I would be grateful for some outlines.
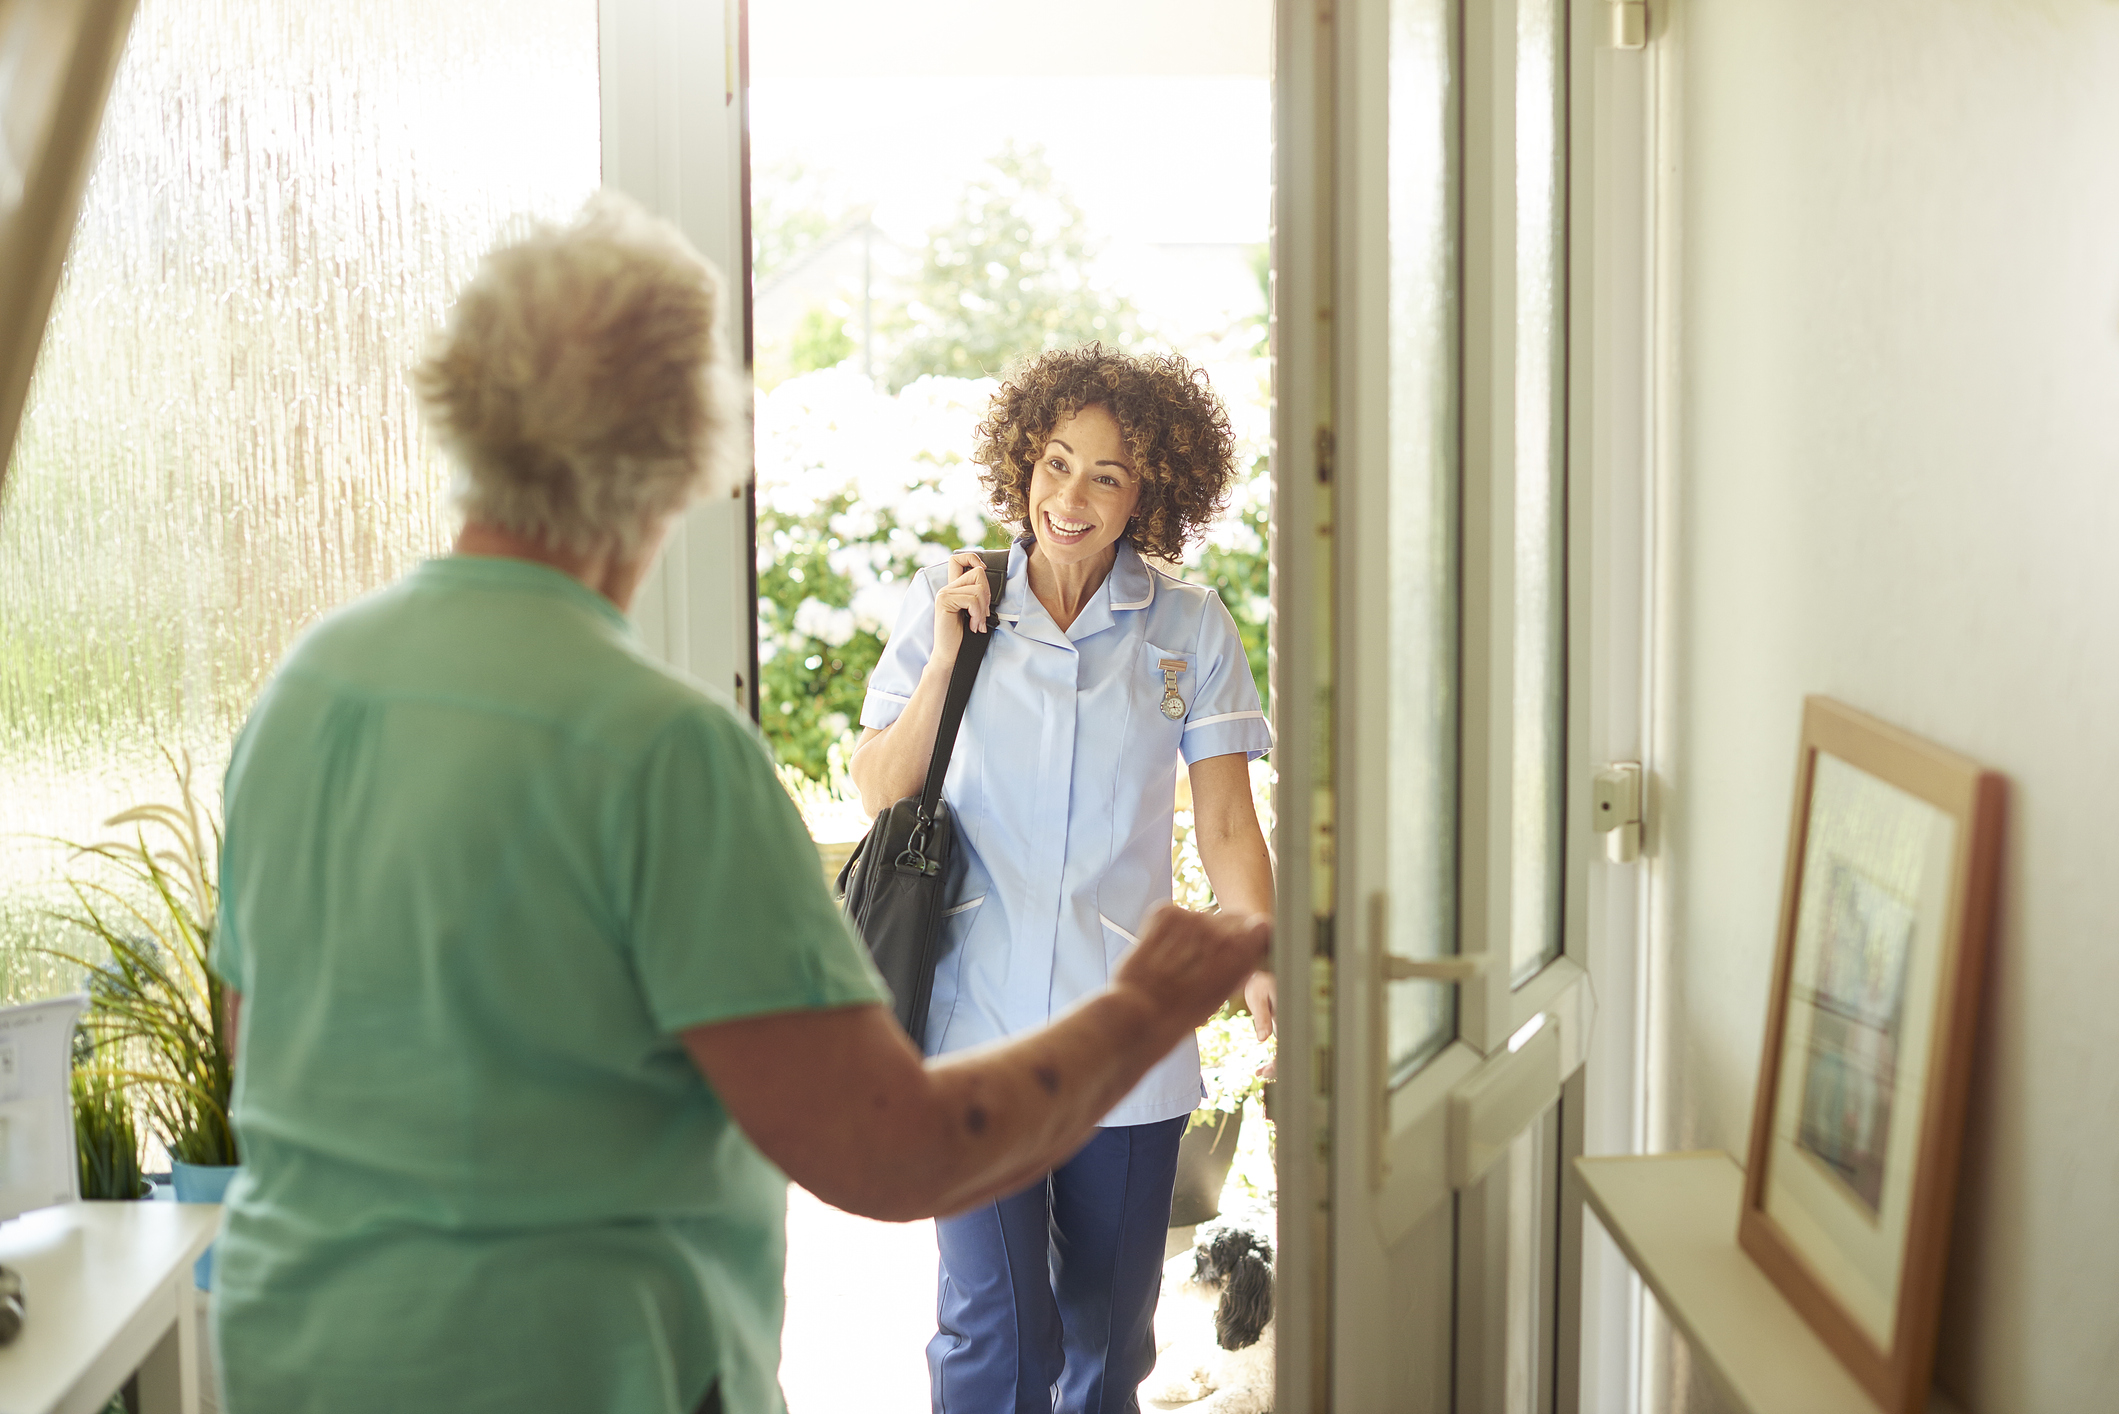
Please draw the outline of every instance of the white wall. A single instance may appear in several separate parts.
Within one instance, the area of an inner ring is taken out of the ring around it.
[[[1745,1148],[1761,1036],[1801,696],[1825,692],[1984,760],[2012,779],[2001,923],[1980,1047],[1942,1345],[1940,1381],[1972,1414],[2062,1414],[2119,1407],[2119,5],[2106,0],[1669,0],[1663,56],[1678,217],[1672,522],[1659,883],[1673,967],[1665,1145]]]

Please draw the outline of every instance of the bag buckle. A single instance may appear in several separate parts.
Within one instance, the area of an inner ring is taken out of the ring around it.
[[[919,814],[915,827],[908,840],[906,848],[895,859],[896,868],[901,872],[906,872],[932,877],[938,872],[939,864],[926,856],[925,849],[928,842],[928,831],[932,823],[931,819],[924,811]]]

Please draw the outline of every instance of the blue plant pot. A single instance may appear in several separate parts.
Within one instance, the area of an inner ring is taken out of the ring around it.
[[[175,1201],[194,1203],[221,1203],[230,1182],[239,1171],[239,1166],[195,1165],[172,1160]],[[210,1245],[194,1266],[195,1285],[201,1290],[212,1290],[214,1247]]]

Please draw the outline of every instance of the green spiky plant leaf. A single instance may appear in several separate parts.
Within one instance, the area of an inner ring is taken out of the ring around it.
[[[130,828],[132,838],[89,845],[70,844],[78,868],[67,881],[77,909],[54,914],[99,945],[100,956],[58,948],[45,951],[84,970],[99,1054],[118,1058],[103,1069],[129,1091],[173,1158],[196,1165],[233,1165],[239,1161],[229,1114],[234,1062],[221,981],[208,962],[218,899],[216,868],[221,838],[218,824],[196,798],[189,758],[168,757],[179,785],[179,804],[144,804],[111,817],[106,828]]]
[[[144,1186],[139,1150],[139,1138],[125,1081],[112,1070],[92,1063],[76,1066],[71,1077],[81,1198],[93,1200],[128,1200],[141,1198]]]

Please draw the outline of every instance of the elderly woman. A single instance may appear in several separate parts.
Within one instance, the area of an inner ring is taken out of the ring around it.
[[[1265,929],[1165,910],[1103,988],[1048,1029],[964,1061],[925,1066],[884,1009],[880,984],[825,891],[816,855],[749,721],[641,653],[622,614],[674,515],[730,469],[739,412],[716,340],[713,274],[672,229],[608,198],[567,229],[547,228],[490,256],[464,292],[416,388],[457,465],[465,522],[455,553],[323,621],[292,649],[247,722],[229,768],[216,963],[240,1002],[235,1120],[246,1162],[228,1197],[215,1316],[227,1408],[235,1414],[422,1410],[645,1414],[777,1411],[786,1174],[850,1211],[901,1219],[981,1204],[1069,1157],[1106,1111],[1259,961]]]
[[[1000,388],[978,433],[977,457],[996,513],[1020,527],[993,631],[943,787],[969,860],[933,988],[924,1049],[936,1056],[1026,1033],[1107,984],[1154,911],[1171,897],[1175,773],[1181,757],[1189,770],[1198,853],[1224,912],[1271,913],[1272,868],[1252,803],[1247,766],[1271,741],[1236,625],[1214,591],[1171,576],[1146,557],[1174,561],[1225,505],[1234,452],[1228,418],[1203,377],[1178,358],[1131,358],[1092,347],[1037,356]],[[936,1225],[941,1252],[938,1332],[927,1348],[936,1414],[1128,1412],[1155,1356],[1152,1327],[1180,1137],[1202,1094],[1197,1046],[1189,1037],[1100,1119],[1096,1138],[1049,1176]],[[871,682],[852,774],[871,813],[916,790],[923,780],[964,625],[985,626],[990,585],[974,552],[920,574]],[[1243,988],[1261,1036],[1271,1032],[1273,979],[1261,971]]]

